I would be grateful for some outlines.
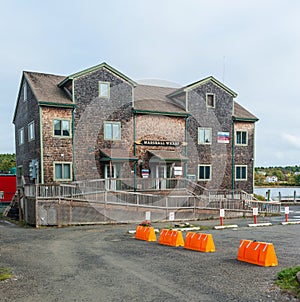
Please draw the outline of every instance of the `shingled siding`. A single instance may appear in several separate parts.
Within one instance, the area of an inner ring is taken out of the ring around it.
[[[136,121],[136,141],[148,140],[167,141],[185,142],[185,118],[181,117],[171,117],[159,115],[138,115]],[[149,168],[148,164],[148,157],[147,150],[167,150],[172,151],[176,149],[175,147],[149,146],[137,145],[136,152],[137,157],[142,159],[145,163],[144,168]],[[185,150],[182,146],[177,148],[184,157],[185,155]]]
[[[128,103],[115,110],[105,117],[105,121],[117,121],[121,123],[121,140],[113,141],[108,140],[104,140],[104,130],[103,123],[99,126],[97,135],[98,134],[96,143],[95,162],[97,166],[98,177],[104,178],[104,164],[100,165],[100,150],[106,149],[111,150],[112,157],[119,157],[114,155],[119,152],[114,152],[114,150],[122,150],[123,157],[132,158],[134,153],[133,148],[133,136],[134,138],[133,130],[132,103]],[[131,170],[133,170],[133,166],[127,161],[122,162],[113,162],[113,164],[117,164],[118,177],[122,178],[126,178],[131,177]],[[105,163],[108,164],[108,162]]]
[[[255,124],[252,122],[234,122],[234,130],[236,131],[240,130],[241,131],[247,131],[248,139],[246,146],[239,146],[235,145],[234,152],[234,159],[235,165],[247,165],[247,181],[235,181],[235,188],[243,190],[247,192],[252,193],[254,188],[253,187],[253,181],[254,177],[253,173],[254,167],[254,154]]]
[[[40,150],[39,113],[38,104],[28,84],[27,87],[27,99],[25,102],[23,99],[23,89],[24,81],[20,90],[20,94],[18,102],[18,109],[16,113],[15,120],[16,155],[17,161],[16,165],[18,167],[22,166],[23,171],[23,175],[27,183],[33,183],[33,180],[30,180],[29,175],[29,164],[32,159],[40,160]],[[33,141],[28,141],[28,125],[30,122],[34,121],[34,127],[35,137]],[[19,142],[19,130],[24,127],[24,144],[20,145]],[[18,185],[20,180],[18,176]]]
[[[208,188],[220,189],[227,188],[231,188],[232,174],[232,152],[231,143],[226,144],[222,143],[218,143],[218,132],[229,132],[231,141],[232,126],[233,96],[210,81],[198,87],[188,93],[188,110],[191,115],[188,122],[189,139],[188,141],[189,155],[188,174],[193,174],[198,178],[198,164],[211,165],[211,181],[199,181],[199,184]],[[198,127],[212,128],[212,143],[209,145],[198,145]],[[211,93],[215,94],[215,108],[210,108],[206,106],[206,93]]]
[[[54,176],[54,162],[68,162],[68,163],[73,161],[72,150],[72,137],[60,137],[54,136],[53,119],[62,119],[70,121],[70,125],[72,128],[72,109],[52,107],[42,107],[42,117],[43,123],[42,127],[43,145],[43,160],[44,168],[43,172],[44,176],[44,183],[52,183]]]
[[[99,148],[106,147],[99,143],[99,135],[103,136],[103,125],[105,121],[121,121],[122,116],[124,110],[124,106],[131,109],[132,97],[132,86],[116,75],[104,68],[84,75],[73,80],[74,97],[77,107],[75,113],[75,125],[74,140],[76,171],[76,180],[94,179],[101,177],[99,173]],[[110,98],[99,98],[99,81],[110,82]],[[124,141],[123,134],[123,126],[126,122],[126,118],[122,123],[122,141],[113,143],[115,147]]]

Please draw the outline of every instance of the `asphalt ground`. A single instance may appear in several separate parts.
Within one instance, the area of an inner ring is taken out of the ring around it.
[[[212,234],[216,249],[215,253],[204,253],[188,250],[181,247],[173,247],[161,245],[156,242],[148,242],[137,240],[127,231],[135,229],[136,225],[115,225],[81,226],[61,228],[23,228],[4,222],[0,222],[0,267],[11,267],[14,275],[12,279],[0,282],[0,301],[146,301],[289,301],[298,301],[289,295],[280,291],[274,283],[277,273],[284,268],[300,265],[300,225],[280,225],[284,218],[284,214],[278,217],[259,217],[258,222],[273,221],[273,226],[248,228],[253,219],[244,219],[224,220],[225,224],[236,224],[240,227],[221,230],[216,230],[211,227],[220,224],[218,220],[197,221],[192,223],[207,227],[202,232]],[[278,261],[278,267],[263,267],[236,260],[240,239],[246,239],[273,243]],[[178,224],[173,222],[154,223],[154,227],[160,229]],[[299,208],[294,208],[295,217]]]

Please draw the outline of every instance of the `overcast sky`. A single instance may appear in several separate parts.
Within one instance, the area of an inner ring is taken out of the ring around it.
[[[260,119],[256,124],[256,166],[293,165],[300,165],[300,33],[300,0],[209,0],[106,0],[68,0],[34,1],[0,0],[0,121],[0,153],[15,153],[14,138],[14,128],[12,122],[22,71],[35,71],[63,75],[68,75],[95,65],[106,62],[133,80],[152,79],[165,80],[183,86],[212,75],[238,94],[237,101]]]

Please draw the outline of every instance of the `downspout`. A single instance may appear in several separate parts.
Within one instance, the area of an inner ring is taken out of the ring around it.
[[[76,169],[75,146],[75,141],[74,137],[75,129],[75,106],[72,111],[72,148],[73,166],[73,180],[76,181]],[[75,105],[74,88],[74,80],[72,80],[72,101]]]
[[[134,152],[134,158],[136,155],[136,114],[134,110],[133,111],[133,123],[134,121],[133,125],[134,127],[133,132],[133,136]],[[137,168],[136,164],[137,166],[137,162],[135,159],[134,164],[134,192],[136,192],[136,178]]]
[[[40,175],[40,183],[43,184],[44,184],[44,163],[43,156],[44,158],[43,145],[43,133],[42,120],[43,122],[42,113],[42,109],[39,105],[39,120],[40,128],[39,126],[40,136]]]
[[[189,116],[186,117],[185,130],[185,144],[186,142],[185,151],[185,156],[187,159],[188,155],[188,120]],[[188,162],[185,162],[184,167],[184,177],[186,180],[187,176],[187,168]]]
[[[185,131],[185,144],[186,142],[185,151],[185,157],[188,157],[188,124],[189,120],[188,119],[190,115],[189,114],[186,116]],[[186,91],[185,96],[185,108],[187,113],[188,111],[188,91]],[[187,178],[187,171],[188,161],[186,161],[184,165],[184,179],[186,180]],[[186,186],[186,181],[185,182],[185,188]]]
[[[256,142],[255,137],[256,128],[255,130],[255,124],[254,122],[253,137],[253,157],[251,161],[252,163],[252,193],[251,191],[252,195],[254,193],[255,179],[255,140]]]
[[[75,127],[74,125],[75,121],[75,113],[74,115],[75,108],[73,108],[72,113],[72,149],[73,165],[73,169],[74,181],[76,181],[76,170],[75,153],[75,146],[74,135],[75,129],[74,131]]]
[[[235,162],[234,158],[235,154],[234,146],[235,146],[234,127],[234,116],[232,119],[232,140],[231,138],[232,144],[232,177],[231,175],[232,179],[232,191],[234,191],[235,187],[235,180],[234,182],[235,176],[235,170],[234,168]]]

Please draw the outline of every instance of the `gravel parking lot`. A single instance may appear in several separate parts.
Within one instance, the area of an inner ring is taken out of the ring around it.
[[[250,228],[246,226],[249,221],[243,220],[242,227],[235,229],[216,230],[210,229],[203,232],[212,234],[216,248],[215,253],[202,253],[184,249],[160,245],[156,242],[148,242],[136,240],[128,233],[128,229],[135,229],[135,225],[111,225],[59,228],[22,228],[4,222],[0,222],[1,253],[0,258],[0,266],[13,269],[14,278],[0,283],[0,301],[173,301],[298,301],[280,291],[273,283],[277,273],[284,268],[300,264],[300,225],[283,226],[278,224],[268,227]],[[236,260],[240,239],[248,239],[273,243],[279,263],[278,267],[261,267]],[[199,221],[198,224],[217,225],[218,221]],[[170,223],[153,225],[160,228],[171,224]],[[230,222],[239,224],[239,220]]]

